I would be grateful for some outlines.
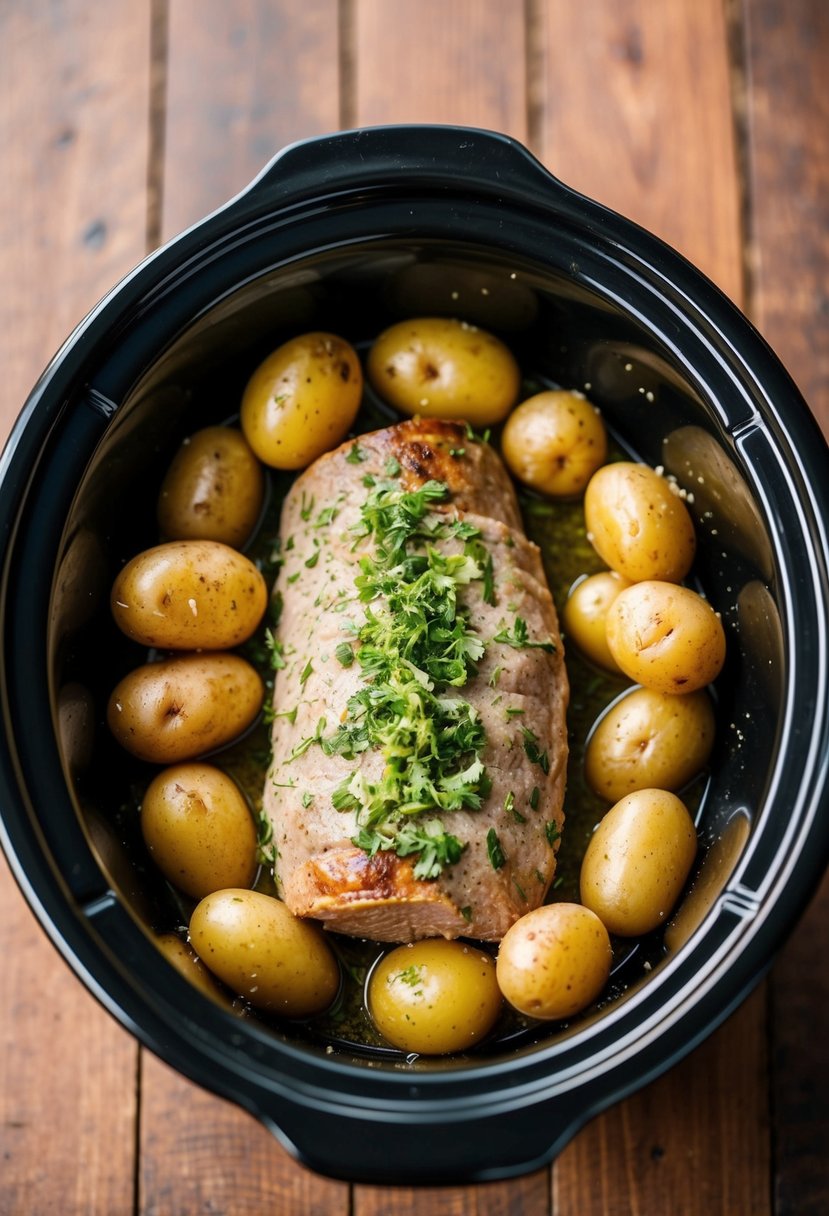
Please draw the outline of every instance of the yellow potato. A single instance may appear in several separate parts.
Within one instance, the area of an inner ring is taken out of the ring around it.
[[[607,930],[595,914],[579,904],[560,902],[539,907],[521,917],[507,932],[500,944],[497,962],[497,978],[502,994],[511,1005],[523,1013],[541,1020],[562,1020],[573,1016],[595,1000],[607,983],[612,961],[612,952]]]
[[[219,652],[184,656],[141,666],[126,675],[113,690],[107,707],[107,721],[114,736],[123,747],[141,759],[158,764],[169,764],[198,757],[227,744],[243,733],[259,713],[264,695],[263,683],[255,669],[239,656]]]
[[[249,559],[226,545],[213,541],[185,540],[166,543],[141,552],[124,566],[114,581],[110,602],[116,624],[129,637],[145,646],[176,650],[227,650],[247,640],[258,627],[267,606],[267,587],[262,574]]]
[[[501,421],[515,404],[520,390],[520,371],[514,356],[501,341],[486,331],[456,319],[426,317],[398,323],[381,333],[369,351],[367,369],[369,380],[378,394],[398,410],[409,415],[465,420],[475,426],[487,426]]]
[[[646,465],[630,462],[617,462],[602,466],[588,482],[584,500],[585,520],[588,536],[596,551],[607,565],[633,582],[649,579],[680,582],[689,571],[695,555],[696,540],[693,522],[684,502],[672,488],[673,483]]]
[[[608,610],[606,622],[607,641],[612,656],[628,677],[648,688],[667,693],[687,694],[703,687],[716,678],[724,663],[726,646],[724,631],[720,620],[710,604],[694,591],[668,582],[644,581],[621,591]]]
[[[171,767],[156,776],[147,789],[141,805],[140,822],[143,837],[151,856],[169,882],[191,897],[198,899],[220,888],[252,885],[256,872],[257,833],[249,806],[235,782],[221,770],[208,764],[187,763]]]
[[[338,964],[320,929],[315,925],[295,917],[282,901],[257,891],[230,888],[209,894],[197,905],[190,920],[189,941],[205,965],[234,992],[258,1008],[292,1018],[311,1016],[327,1008],[336,997],[341,982]]]
[[[679,790],[701,771],[707,762],[713,745],[715,729],[714,711],[708,694],[703,690],[679,696],[639,687],[627,693],[612,705],[600,719],[588,740],[585,755],[585,773],[588,783],[595,792],[610,802],[615,802],[634,790],[654,787],[675,791]]]
[[[176,969],[183,976],[206,995],[226,1006],[231,1003],[226,994],[189,945],[172,932],[156,936],[154,940],[159,950]]]
[[[582,579],[572,587],[562,613],[562,622],[567,635],[584,655],[598,665],[612,672],[619,672],[619,667],[608,649],[606,633],[606,617],[609,606],[620,592],[631,585],[630,581],[613,571],[602,571]]]
[[[610,933],[622,936],[637,936],[654,930],[667,918],[674,906],[691,869],[697,850],[697,839],[693,821],[682,801],[672,792],[656,789],[642,789],[626,795],[607,812],[589,842],[581,867],[580,894],[583,904],[599,917]]]
[[[382,957],[370,974],[367,990],[367,1006],[378,1029],[390,1043],[404,1051],[425,1054],[441,1054],[466,1050],[487,1035],[497,1020],[502,1005],[493,959],[482,951],[458,941],[432,939],[398,947]]]
[[[243,547],[258,520],[264,499],[265,479],[262,467],[241,433],[233,427],[211,426],[197,432],[185,440],[169,466],[161,487],[157,507],[157,517],[162,534],[169,539],[200,539],[218,541],[238,549]]]
[[[573,498],[583,492],[591,476],[605,461],[607,453],[607,438],[604,425],[596,408],[581,394],[563,390],[547,390],[520,403],[507,419],[501,439],[502,454],[509,469],[519,481],[553,498]]]
[[[253,373],[243,393],[240,416],[242,431],[254,452],[266,465],[287,470],[304,468],[343,439],[354,421],[361,401],[363,381],[359,360],[351,344],[331,333],[312,332],[292,339],[275,350]]]

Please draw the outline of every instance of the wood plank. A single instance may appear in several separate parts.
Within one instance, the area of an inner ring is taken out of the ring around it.
[[[537,151],[562,180],[656,232],[702,268],[738,303],[742,301],[741,198],[731,107],[728,32],[721,0],[679,0],[659,7],[642,0],[561,0],[533,5],[532,83]],[[559,1158],[553,1173],[554,1210],[562,1216],[674,1210],[678,1193],[685,1213],[768,1211],[767,1095],[765,1090],[766,1016],[762,991],[695,1053],[654,1084],[591,1123]],[[725,1066],[730,1082],[721,1084]]]
[[[654,4],[649,0],[537,0],[535,36],[542,44],[532,61],[538,66],[533,78],[533,111],[537,116],[537,149],[541,158],[565,183],[644,225],[688,257],[738,303],[742,295],[740,200],[731,110],[728,48],[722,0],[673,0],[668,4]]]
[[[822,0],[799,0],[784,7],[767,0],[745,0],[745,63],[748,88],[747,125],[747,161],[750,189],[750,309],[753,318],[789,369],[829,439],[829,109],[825,78],[829,52],[829,10]],[[817,1216],[829,1210],[829,1171],[826,1164],[826,1146],[829,1141],[829,1045],[820,1028],[825,1026],[829,995],[829,975],[825,963],[829,947],[829,881],[827,877],[773,968],[770,985],[774,1039],[771,1072],[776,1216]]]
[[[188,226],[241,190],[284,144],[338,128],[340,120],[340,86],[337,0],[239,0],[231,5],[222,0],[177,0],[169,6],[168,59],[162,222],[164,239]]]
[[[3,375],[0,379],[0,425],[4,436],[46,361],[97,299],[143,255],[146,196],[148,73],[143,66],[148,56],[148,1],[115,0],[104,9],[75,0],[50,3],[45,0],[15,0],[0,6],[0,44],[3,48],[3,70],[0,74],[0,146],[3,150],[3,171],[0,175],[0,239],[5,283],[14,289],[0,292],[0,335]],[[100,165],[108,166],[103,183]]]
[[[746,17],[745,59],[749,85],[748,146],[750,184],[749,231],[752,317],[787,366],[828,436],[829,430],[829,138],[829,94],[825,85],[829,56],[829,7],[821,0],[798,0],[786,6],[770,0],[744,0]]]
[[[463,1187],[419,1188],[398,1187],[385,1189],[363,1186],[355,1188],[353,1216],[547,1216],[550,1211],[549,1170],[543,1170],[508,1182]]]
[[[0,7],[0,44],[4,49],[0,88],[0,145],[5,151],[0,186],[0,252],[6,288],[0,295],[0,430],[4,436],[36,377],[65,336],[97,299],[143,255],[146,194],[149,17],[147,3],[113,0],[105,6],[88,6],[82,0],[10,2]],[[133,1211],[137,1045],[88,995],[41,933],[3,862],[0,866],[0,954],[4,964],[0,995],[0,1211],[100,1215]],[[100,178],[100,164],[108,166],[105,181]]]
[[[523,5],[486,0],[356,0],[351,47],[353,67],[353,122],[357,125],[411,122],[461,124],[496,129],[527,141],[526,36]]]
[[[346,1184],[324,1179],[296,1164],[266,1129],[234,1106],[201,1090],[145,1051],[142,1058],[142,1142],[139,1205],[141,1216],[199,1216],[203,1213],[230,1213],[234,1216],[260,1216],[264,1212],[301,1213],[305,1216],[336,1216],[349,1211],[349,1188]]]
[[[291,141],[333,129],[339,125],[339,54],[337,0],[306,0],[298,7],[289,0],[244,0],[229,6],[221,0],[178,0],[169,6],[168,25],[164,32],[166,106],[158,133],[164,156],[158,182],[161,239],[166,239],[226,201],[247,184],[277,150]],[[348,1210],[348,1187],[321,1179],[295,1163],[266,1130],[243,1111],[199,1089],[144,1052],[141,1093],[139,1208],[142,1214],[224,1212],[298,1211],[331,1215]]]
[[[733,1216],[734,1212],[760,1216],[769,1211],[769,1158],[766,1138],[758,1133],[754,1103],[762,1093],[766,1075],[765,1040],[765,991],[762,986],[733,1016],[730,1022],[672,1071],[594,1121],[565,1150],[554,1169],[553,1211],[559,1216],[627,1216],[631,1213],[666,1213],[682,1211],[682,1216]]]

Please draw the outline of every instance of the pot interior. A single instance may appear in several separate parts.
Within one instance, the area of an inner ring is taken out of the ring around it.
[[[574,1034],[648,983],[705,927],[763,818],[779,755],[787,660],[778,553],[780,543],[756,482],[764,473],[748,459],[740,425],[681,351],[625,301],[560,269],[477,244],[387,239],[368,240],[278,265],[221,294],[175,335],[167,334],[117,406],[88,463],[69,507],[52,594],[49,641],[53,703],[65,772],[81,822],[108,883],[135,920],[150,934],[184,926],[189,907],[157,876],[138,831],[137,804],[153,770],[120,750],[107,731],[103,712],[115,681],[148,656],[118,632],[109,616],[108,593],[116,572],[129,557],[159,541],[154,506],[164,471],[183,438],[205,425],[235,420],[245,382],[260,360],[290,336],[315,328],[339,333],[363,351],[375,335],[394,320],[421,315],[455,315],[500,335],[517,355],[528,384],[579,389],[599,406],[620,451],[672,473],[684,490],[698,529],[698,556],[692,577],[722,615],[728,638],[728,663],[716,686],[717,738],[709,772],[686,793],[696,815],[701,849],[683,901],[664,932],[617,947],[613,981],[604,1001],[567,1025],[508,1024],[482,1052],[491,1055]],[[260,1022],[266,1031],[315,1051],[331,1046],[355,1060],[379,1054],[394,1067],[399,1055],[341,1028]],[[584,803],[569,819],[560,857],[571,890],[582,850],[604,807],[586,793],[574,766],[571,787]],[[268,742],[260,725],[246,742],[211,758],[244,777],[250,753]],[[574,655],[569,669],[575,702],[588,717],[597,704],[581,692],[597,675]],[[358,429],[384,425],[396,416],[368,394]],[[543,506],[525,498],[528,531],[542,541],[551,524]],[[273,529],[288,476],[273,473],[264,529]],[[773,851],[785,828],[769,824],[765,830]],[[559,610],[567,589],[551,569]],[[158,956],[158,984],[164,986],[167,964]],[[616,696],[611,680],[597,696]],[[578,766],[581,744],[575,741],[573,764]]]

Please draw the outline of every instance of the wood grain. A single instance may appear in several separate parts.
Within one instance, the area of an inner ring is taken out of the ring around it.
[[[769,1154],[766,1125],[762,1115],[766,1072],[765,993],[762,987],[734,1014],[730,1022],[669,1073],[597,1119],[565,1151],[554,1170],[553,1209],[557,1216],[605,1216],[681,1212],[683,1216],[733,1216],[739,1212],[759,1216],[770,1211],[768,1190]]]
[[[512,1181],[465,1187],[417,1188],[402,1187],[391,1189],[368,1187],[355,1187],[353,1216],[547,1216],[550,1211],[549,1171],[543,1170]]]
[[[105,6],[88,6],[80,0],[21,2],[0,6],[0,44],[4,48],[0,87],[0,249],[3,257],[4,289],[0,294],[0,426],[4,437],[28,390],[59,343],[105,290],[143,256],[148,78],[148,11],[145,3],[115,0]],[[130,1213],[133,1207],[137,1045],[88,995],[43,935],[14,885],[5,863],[0,861],[0,956],[4,961],[0,1005],[0,1212],[38,1216],[42,1213]],[[108,165],[106,180],[101,179],[100,164]]]
[[[356,125],[408,122],[461,124],[496,129],[527,141],[526,34],[523,5],[492,0],[356,0],[350,48],[353,74],[352,118]]]
[[[797,4],[779,5],[770,0],[745,0],[745,63],[749,90],[747,115],[750,186],[750,225],[748,246],[752,287],[752,317],[784,361],[824,429],[829,434],[829,138],[829,91],[825,85],[829,56],[829,7],[821,0],[798,0]]]
[[[551,170],[566,183],[642,224],[677,248],[738,302],[742,295],[740,203],[732,117],[726,23],[721,0],[674,0],[664,5],[645,0],[559,0],[543,3],[535,5],[533,111],[538,117],[538,153]]]
[[[0,6],[0,40],[4,64],[0,76],[0,145],[3,161],[0,177],[0,247],[3,251],[3,279],[13,289],[0,292],[0,335],[3,375],[0,379],[0,424],[5,434],[46,361],[97,299],[143,255],[146,194],[149,17],[147,0],[115,0],[110,6],[88,6],[81,1],[12,0]],[[101,180],[100,165],[107,165],[106,179]]]
[[[142,1149],[140,1161],[139,1213],[143,1216],[197,1216],[202,1213],[222,1213],[228,1216],[260,1216],[267,1211],[283,1216],[346,1216],[349,1212],[349,1189],[346,1184],[325,1180],[296,1164],[267,1130],[237,1108],[192,1085],[147,1052],[142,1053]]]
[[[829,50],[829,8],[820,0],[803,0],[784,7],[767,0],[744,0],[744,56],[747,102],[747,167],[750,185],[750,308],[754,320],[786,364],[829,439],[829,97],[825,84]],[[815,1216],[829,1211],[829,1172],[825,1155],[829,1136],[829,1046],[824,1032],[829,996],[829,880],[825,880],[774,967],[770,983],[773,1042],[771,1077],[774,1159],[774,1200],[776,1216]]]
[[[235,0],[177,0],[169,5],[168,52],[162,205],[162,234],[165,239],[194,222],[244,188],[278,150],[292,141],[337,129],[340,119],[339,25],[337,0]]]

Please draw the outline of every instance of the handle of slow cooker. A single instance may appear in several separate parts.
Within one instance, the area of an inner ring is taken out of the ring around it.
[[[259,1119],[301,1163],[323,1175],[348,1181],[380,1185],[422,1185],[469,1184],[517,1176],[548,1165],[603,1102],[599,1099],[591,1110],[591,1095],[580,1093],[578,1101],[553,1098],[528,1106],[501,1105],[494,1113],[491,1103],[497,1100],[497,1081],[493,1080],[493,1092],[477,1112],[468,1105],[454,1118],[420,1086],[413,1075],[407,1112],[359,1107],[331,1109],[316,1103],[313,1108],[291,1103],[274,1108],[270,1114],[259,1113]],[[419,1089],[425,1102],[418,1108],[417,1096]]]
[[[495,131],[447,125],[394,125],[350,130],[297,142],[278,153],[236,201],[237,205],[270,203],[282,206],[322,193],[330,194],[358,190],[364,193],[378,187],[393,188],[401,184],[459,191],[518,196],[524,205],[536,201],[549,207],[552,191],[570,197],[578,197],[558,180],[517,140]]]

